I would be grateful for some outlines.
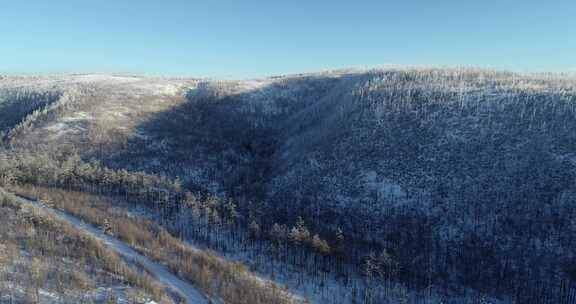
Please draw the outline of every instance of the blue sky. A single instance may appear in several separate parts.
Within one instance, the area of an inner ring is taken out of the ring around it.
[[[72,0],[0,0],[0,73],[54,73],[71,72],[136,73],[193,76],[234,77],[251,77],[349,67],[363,67],[386,64],[415,65],[470,65],[521,71],[576,71],[576,1],[450,0],[345,1],[333,0],[238,1],[214,0],[197,1],[189,0],[100,0],[96,1]]]

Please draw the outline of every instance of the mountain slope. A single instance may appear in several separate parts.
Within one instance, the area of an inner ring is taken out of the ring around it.
[[[22,198],[18,198],[22,204],[28,204],[47,212],[56,218],[66,223],[85,234],[89,235],[104,244],[109,248],[124,258],[139,264],[157,280],[163,284],[169,289],[177,293],[187,303],[207,303],[207,301],[196,288],[171,273],[163,266],[149,259],[133,250],[130,246],[115,238],[104,233],[102,230],[90,225],[88,225],[79,219],[62,211],[52,209],[45,206],[36,201],[26,200]]]
[[[309,228],[336,245],[338,228],[350,239],[349,258],[356,264],[367,252],[386,250],[403,268],[397,279],[413,286],[462,284],[488,293],[505,294],[523,302],[550,297],[564,302],[576,279],[573,263],[576,246],[574,217],[576,205],[576,79],[555,75],[526,75],[470,69],[388,69],[369,71],[347,71],[300,75],[245,81],[126,78],[82,76],[69,77],[57,86],[64,94],[73,86],[75,106],[62,106],[57,114],[33,124],[8,140],[11,151],[51,151],[59,155],[74,151],[82,159],[129,172],[142,171],[171,181],[188,191],[234,199],[245,223],[253,222],[266,231],[276,223],[290,225],[302,216]],[[522,284],[530,286],[534,294],[519,294]],[[29,81],[31,87],[41,86]]]
[[[106,301],[115,301],[135,303],[157,303],[152,300],[170,303],[174,302],[154,279],[141,271],[131,263],[127,263],[98,240],[62,221],[43,209],[22,202],[16,198],[5,193],[0,188],[0,218],[2,222],[0,252],[0,303],[100,303]]]

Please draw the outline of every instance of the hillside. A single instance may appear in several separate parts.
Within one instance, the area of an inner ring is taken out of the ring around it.
[[[310,233],[316,234],[335,250],[323,260],[358,266],[357,272],[362,274],[369,252],[385,252],[392,260],[381,279],[419,290],[432,286],[451,294],[464,294],[469,289],[507,301],[526,303],[568,303],[576,297],[576,222],[576,79],[559,75],[527,75],[471,69],[387,69],[367,71],[340,71],[235,81],[80,75],[56,77],[2,78],[0,87],[0,128],[4,136],[0,176],[4,183],[63,188],[150,200],[150,208],[162,213],[161,224],[176,230],[182,217],[194,218],[181,210],[187,192],[210,202],[213,196],[221,201],[201,210],[215,210],[223,217],[227,206],[223,202],[232,199],[239,214],[236,225],[267,246],[274,242],[267,234],[275,227],[290,227],[302,219]],[[235,232],[212,231],[208,222],[197,230],[226,235]],[[370,294],[370,284],[362,280],[363,294]],[[346,244],[339,244],[339,235],[345,235]],[[203,236],[203,241],[209,244],[214,240]]]
[[[22,205],[14,198],[0,192],[0,219],[2,223],[0,251],[0,303],[115,303],[119,302],[142,303],[154,303],[162,301],[166,303],[175,303],[153,279],[133,265],[129,265],[113,251],[106,248],[102,242],[74,228],[43,210],[31,205]]]

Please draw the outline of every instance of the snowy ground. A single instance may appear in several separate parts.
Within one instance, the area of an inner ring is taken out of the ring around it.
[[[33,205],[47,211],[62,220],[103,242],[107,246],[122,256],[137,263],[143,267],[159,281],[169,289],[177,293],[187,301],[185,302],[190,304],[203,303],[209,303],[197,289],[187,282],[180,279],[169,271],[163,266],[136,252],[123,242],[105,234],[99,229],[91,225],[87,224],[75,217],[58,210],[51,209],[35,201],[21,199],[24,203]]]

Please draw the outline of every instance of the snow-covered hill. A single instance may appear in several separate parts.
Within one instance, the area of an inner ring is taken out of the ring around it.
[[[576,80],[572,77],[548,74],[528,75],[472,69],[414,69],[392,68],[366,71],[338,71],[239,81],[231,81],[79,75],[56,77],[2,78],[0,85],[6,111],[16,111],[13,105],[23,100],[34,100],[16,114],[20,121],[4,120],[5,146],[14,149],[61,151],[65,147],[78,152],[84,160],[92,159],[110,167],[177,178],[186,190],[234,199],[244,217],[265,214],[259,220],[262,227],[269,228],[275,223],[291,224],[301,215],[313,230],[332,240],[339,227],[359,248],[386,249],[403,265],[403,279],[414,284],[445,284],[460,283],[489,292],[518,290],[517,281],[527,281],[537,294],[545,294],[555,286],[573,285],[576,274],[572,265],[576,248],[576,223],[572,220],[576,207]],[[34,92],[18,98],[16,91]]]

